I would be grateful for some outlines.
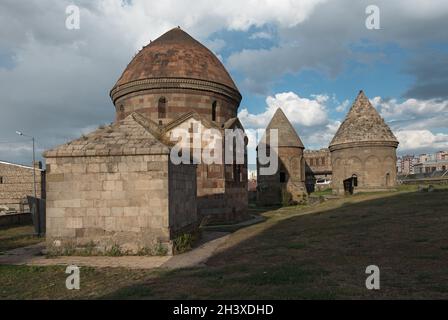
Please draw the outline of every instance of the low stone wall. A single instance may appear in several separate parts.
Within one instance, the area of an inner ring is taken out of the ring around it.
[[[30,209],[27,200],[27,196],[34,196],[33,180],[34,182],[33,173],[33,168],[28,167],[21,165],[13,164],[4,162],[0,162],[0,204],[18,212],[28,212]],[[36,194],[38,198],[45,197],[44,190],[45,172],[41,170],[40,164],[36,164]]]
[[[22,225],[32,225],[32,218],[31,213],[16,213],[12,214],[4,214],[0,215],[0,226],[5,227],[3,226]]]
[[[427,184],[448,184],[448,177],[444,178],[438,178],[430,179],[432,178],[422,179],[416,179],[402,180],[401,183],[407,185]]]

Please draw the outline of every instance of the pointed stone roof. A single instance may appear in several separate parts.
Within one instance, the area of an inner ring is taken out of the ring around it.
[[[266,141],[269,145],[270,139],[270,129],[278,129],[278,139],[279,147],[295,147],[304,149],[304,146],[301,140],[296,131],[284,113],[281,108],[278,108],[272,118],[266,129],[265,133],[261,140],[262,141]]]
[[[384,142],[390,144],[394,144],[398,145],[398,141],[389,127],[381,117],[377,111],[372,105],[362,90],[361,89],[354,103],[330,144],[330,148],[337,145],[353,143],[372,142],[379,143]]]
[[[169,146],[160,141],[156,129],[156,125],[148,124],[148,120],[139,114],[135,112],[124,119],[118,122],[108,126],[100,128],[94,132],[45,152],[43,156],[47,158],[58,157],[102,156],[140,155],[153,154],[169,154],[170,150]]]

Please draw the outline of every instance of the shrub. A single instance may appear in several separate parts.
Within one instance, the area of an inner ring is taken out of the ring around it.
[[[119,245],[115,243],[111,247],[106,250],[105,255],[108,256],[116,257],[119,256],[123,256],[124,254],[124,253],[121,249],[120,245]]]
[[[173,244],[174,255],[175,254],[179,254],[191,250],[194,239],[192,235],[193,234],[188,234],[186,233],[181,235],[174,239]]]

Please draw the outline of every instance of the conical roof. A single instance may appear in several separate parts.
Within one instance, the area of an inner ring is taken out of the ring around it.
[[[270,129],[278,129],[278,147],[292,147],[305,148],[301,140],[296,131],[280,107],[276,111],[267,127],[263,137],[260,141],[270,143]]]
[[[398,146],[398,141],[389,127],[381,117],[377,111],[372,105],[362,90],[360,91],[354,103],[330,144],[330,147],[342,144],[365,142],[381,142],[396,143]]]

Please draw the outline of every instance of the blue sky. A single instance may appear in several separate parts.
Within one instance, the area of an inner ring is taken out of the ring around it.
[[[283,109],[299,133],[307,148],[318,148],[327,146],[360,89],[364,90],[376,108],[389,124],[400,141],[399,154],[430,152],[448,148],[448,12],[448,2],[440,0],[429,1],[417,0],[375,1],[379,11],[380,30],[366,29],[366,8],[371,1],[331,0],[288,0],[214,1],[199,0],[192,2],[177,0],[162,1],[78,0],[39,0],[21,1],[5,0],[0,3],[0,87],[2,115],[0,119],[0,159],[24,163],[30,158],[30,143],[15,134],[18,129],[38,137],[38,153],[75,138],[113,120],[115,111],[107,94],[131,58],[141,47],[173,27],[180,26],[218,55],[236,82],[243,96],[239,116],[247,130],[264,128],[277,108]],[[66,9],[72,2],[80,8],[80,30],[69,30],[65,27]]]

